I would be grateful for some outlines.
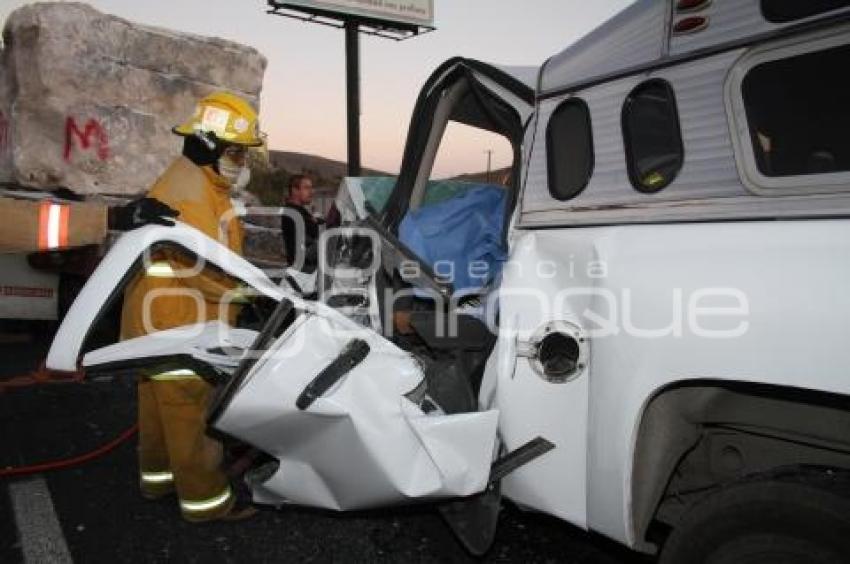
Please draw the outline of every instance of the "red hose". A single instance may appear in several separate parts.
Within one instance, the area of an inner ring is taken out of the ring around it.
[[[16,476],[34,474],[54,470],[75,466],[85,463],[108,453],[124,442],[131,438],[138,431],[138,425],[134,424],[111,441],[89,452],[73,457],[51,461],[33,465],[0,469],[0,477]]]

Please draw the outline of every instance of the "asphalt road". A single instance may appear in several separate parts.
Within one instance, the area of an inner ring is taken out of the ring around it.
[[[300,508],[265,508],[250,521],[193,525],[181,520],[174,499],[146,502],[137,493],[135,463],[135,442],[133,438],[104,457],[75,468],[15,479],[0,478],[0,562],[32,562],[48,559],[59,562],[114,562],[116,558],[131,561],[160,562],[277,562],[296,560],[303,562],[527,562],[603,564],[648,562],[600,536],[589,534],[557,520],[540,515],[524,513],[507,504],[502,514],[495,544],[483,560],[469,557],[433,509],[426,506],[350,514],[337,514]],[[0,468],[79,454],[105,442],[133,424],[135,412],[134,385],[127,380],[51,385],[0,392]],[[25,372],[43,356],[43,344],[0,345],[0,379]]]

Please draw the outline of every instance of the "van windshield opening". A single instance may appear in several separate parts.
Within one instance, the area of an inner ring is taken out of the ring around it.
[[[450,120],[447,125],[441,140],[430,179],[434,181],[443,180],[460,180],[484,182],[508,186],[513,160],[513,148],[509,139],[501,134]]]
[[[850,170],[850,111],[847,104],[850,99],[850,83],[846,76],[846,70],[850,64],[850,45],[834,48],[761,64],[751,69],[743,81],[742,90],[755,160],[761,174],[770,177],[780,177],[841,172]]]
[[[423,186],[415,205],[411,206],[399,226],[399,239],[430,266],[442,280],[452,283],[457,291],[478,291],[500,273],[504,251],[501,243],[504,238],[505,223],[513,177],[514,147],[506,136],[496,132],[449,120],[441,137],[430,176]],[[481,272],[471,272],[475,265]]]

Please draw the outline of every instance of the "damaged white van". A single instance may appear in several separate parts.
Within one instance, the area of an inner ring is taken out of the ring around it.
[[[47,361],[53,369],[74,369],[81,358],[88,371],[189,368],[219,384],[221,392],[210,414],[210,426],[267,454],[247,476],[257,501],[344,510],[434,500],[470,551],[482,554],[492,541],[500,496],[607,536],[668,563],[850,562],[850,222],[850,2],[839,0],[644,0],[635,4],[537,69],[499,68],[464,59],[449,60],[429,78],[416,105],[399,178],[386,198],[370,194],[368,182],[351,179],[339,202],[347,226],[322,238],[316,300],[306,300],[289,284],[276,285],[252,265],[186,227],[150,227],[125,235],[100,265],[61,326]],[[166,331],[84,354],[86,333],[144,260],[145,250],[164,245],[184,250],[256,289],[255,308],[271,312],[260,331],[211,323]],[[434,181],[430,174],[447,125],[454,122],[500,134],[513,148],[514,157],[507,185]]]

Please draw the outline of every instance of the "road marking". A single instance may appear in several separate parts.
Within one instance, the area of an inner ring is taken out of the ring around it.
[[[61,564],[73,562],[58,520],[47,485],[43,477],[39,476],[31,479],[10,484],[9,493],[18,530],[25,563],[30,564],[47,562]]]

